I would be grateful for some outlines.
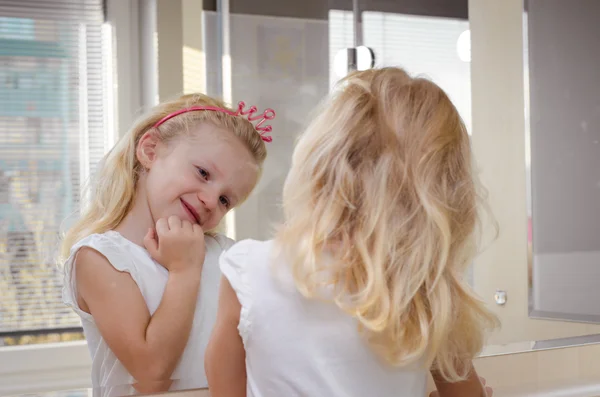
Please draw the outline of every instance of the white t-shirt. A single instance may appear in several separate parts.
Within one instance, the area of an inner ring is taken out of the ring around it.
[[[81,310],[78,305],[74,260],[76,252],[82,247],[90,247],[104,255],[115,269],[129,273],[140,289],[151,315],[156,311],[161,301],[168,278],[168,271],[162,266],[154,261],[146,249],[131,242],[114,230],[101,234],[93,234],[83,239],[72,247],[69,259],[65,262],[65,281],[63,289],[63,301],[81,317],[82,324],[92,359],[92,385],[96,395],[109,396],[118,396],[136,394],[131,385],[135,382],[133,378],[110,349],[101,335],[91,315]],[[181,359],[172,376],[173,382],[171,390],[208,387],[204,369],[204,354],[216,317],[219,284],[221,275],[218,265],[218,259],[221,253],[232,245],[233,241],[222,235],[205,236],[206,252],[198,301],[195,312],[191,334]]]
[[[388,365],[378,358],[358,332],[356,320],[333,304],[304,298],[297,290],[284,260],[274,256],[272,241],[264,242],[245,240],[236,244],[220,257],[220,269],[234,289],[241,304],[240,322],[238,328],[246,351],[247,397],[363,397],[367,396],[388,397],[412,397],[425,395],[427,371],[421,368],[399,368]]]

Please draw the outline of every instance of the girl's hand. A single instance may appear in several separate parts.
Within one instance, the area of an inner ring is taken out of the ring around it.
[[[485,388],[486,396],[488,397],[492,397],[493,395],[493,389],[490,387],[484,385],[486,385],[486,381],[485,378],[481,377],[479,377],[480,380],[482,384]],[[429,397],[440,397],[440,395],[438,391],[433,391],[435,392],[430,393]]]
[[[171,380],[167,380],[163,381],[152,381],[138,382],[132,385],[137,392],[144,394],[156,393],[169,391],[169,389],[173,381]]]
[[[162,218],[157,221],[155,230],[150,229],[144,239],[144,245],[154,259],[172,273],[185,272],[191,270],[200,270],[204,262],[205,254],[205,246],[204,233],[201,227],[196,224],[192,224],[186,220],[182,220],[176,216],[172,216],[167,219]]]

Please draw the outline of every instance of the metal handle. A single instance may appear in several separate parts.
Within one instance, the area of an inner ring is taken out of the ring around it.
[[[497,289],[495,294],[494,297],[496,304],[501,305],[501,306],[506,304],[507,299],[507,295],[506,291]]]

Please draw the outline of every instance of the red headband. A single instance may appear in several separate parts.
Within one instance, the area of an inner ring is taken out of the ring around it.
[[[234,116],[247,116],[247,119],[251,122],[261,120],[254,126],[264,142],[272,142],[272,137],[265,134],[272,132],[271,124],[263,127],[262,125],[265,121],[275,119],[275,111],[272,109],[267,109],[260,115],[254,115],[257,111],[257,106],[252,106],[246,111],[244,110],[245,104],[244,102],[239,102],[237,111],[235,112],[229,109],[211,106],[195,106],[178,110],[169,114],[158,121],[153,128],[157,128],[168,120],[178,115],[192,111],[213,111],[222,112]]]

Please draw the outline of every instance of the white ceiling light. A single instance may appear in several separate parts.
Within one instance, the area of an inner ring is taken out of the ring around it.
[[[359,46],[356,48],[357,66],[357,70],[361,71],[369,69],[374,67],[375,61],[375,55],[372,49],[368,47],[364,46]]]
[[[365,46],[360,46],[355,49],[353,48],[346,48],[338,51],[334,58],[333,69],[336,75],[340,78],[346,77],[351,68],[349,57],[356,57],[356,69],[360,71],[369,69],[375,66],[375,58],[373,50]],[[355,55],[352,55],[353,51]]]
[[[342,78],[346,76],[348,72],[348,49],[345,48],[337,52],[334,58],[333,68],[334,72],[337,77]]]
[[[457,51],[459,59],[464,62],[471,62],[471,49],[470,30],[464,30],[460,35],[457,41]]]

